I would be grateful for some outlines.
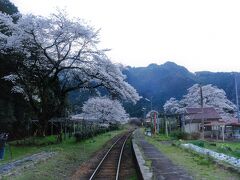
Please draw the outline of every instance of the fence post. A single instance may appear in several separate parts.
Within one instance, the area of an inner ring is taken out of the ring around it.
[[[51,120],[51,135],[53,135],[53,117]]]
[[[168,138],[168,121],[166,119],[165,124],[165,129],[166,135]]]

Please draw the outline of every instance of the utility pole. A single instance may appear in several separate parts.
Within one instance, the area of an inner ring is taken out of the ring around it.
[[[235,91],[236,97],[237,111],[237,115],[238,121],[240,124],[239,112],[239,108],[238,95],[238,89],[236,77],[237,75],[235,72]]]
[[[203,96],[202,87],[200,83],[200,91],[201,105],[201,111],[202,115],[201,119],[202,131],[202,138],[204,141],[204,119],[203,106]]]
[[[152,99],[153,97],[151,95],[151,112],[152,110]]]
[[[146,108],[144,107],[142,108],[143,114],[143,120],[145,120],[146,116]]]
[[[152,112],[152,97],[151,95],[151,100],[150,100],[146,98],[144,99],[149,102],[150,102],[151,108],[150,106]]]

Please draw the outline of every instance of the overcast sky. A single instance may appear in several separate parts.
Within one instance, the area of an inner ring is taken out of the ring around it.
[[[184,66],[193,72],[202,70],[217,71],[240,71],[240,0],[11,0],[19,9],[21,13],[34,13],[32,14],[47,16],[51,13],[55,12],[57,7],[61,9],[66,9],[70,16],[79,17],[87,21],[91,25],[95,26],[96,29],[101,28],[100,36],[101,40],[101,47],[113,49],[108,54],[113,61],[128,65],[139,67],[140,66],[146,66],[151,63],[161,64],[167,61],[172,61]]]

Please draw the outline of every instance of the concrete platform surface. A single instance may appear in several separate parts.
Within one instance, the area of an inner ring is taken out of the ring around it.
[[[143,154],[146,159],[152,161],[151,166],[153,174],[153,179],[162,180],[192,180],[193,178],[182,168],[176,165],[168,158],[153,145],[149,143],[144,139],[144,136],[138,129],[135,133],[134,137],[138,143]]]

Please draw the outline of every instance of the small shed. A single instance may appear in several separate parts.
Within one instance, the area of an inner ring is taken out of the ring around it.
[[[184,131],[188,133],[199,132],[201,131],[201,127],[202,119],[204,122],[204,126],[212,122],[218,122],[221,118],[221,117],[216,110],[212,107],[197,108],[193,107],[189,107],[187,108],[186,108],[184,116]],[[212,131],[211,126],[206,126],[205,129],[205,131]]]
[[[215,123],[215,121],[205,125],[205,127],[211,127],[212,131],[211,132],[211,138],[215,138],[217,139],[222,138],[224,142],[224,139],[240,139],[240,124],[238,120],[239,119],[233,118],[224,118]]]
[[[223,118],[220,122],[224,123],[225,127],[225,132],[226,138],[233,139],[240,139],[240,123],[238,119],[236,118]]]

